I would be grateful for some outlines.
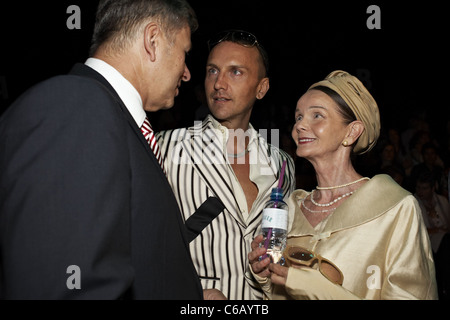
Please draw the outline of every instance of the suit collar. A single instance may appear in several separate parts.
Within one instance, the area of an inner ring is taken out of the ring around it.
[[[141,97],[139,93],[133,85],[117,70],[112,66],[102,60],[94,58],[88,58],[85,64],[101,74],[112,87],[125,105],[138,126],[141,127],[145,119],[146,114],[143,108],[143,105]]]
[[[210,113],[205,119],[203,122],[204,123],[210,128],[212,128],[221,132],[222,132],[225,138],[225,142],[228,140],[229,136],[229,132],[230,130],[224,126],[220,124],[220,122],[215,119]],[[251,123],[249,123],[249,127],[246,133],[250,134],[249,139],[249,146],[253,145],[257,139],[258,138],[256,130],[254,128]]]
[[[301,210],[301,200],[311,193],[303,190],[296,190],[290,196],[288,204],[291,210],[295,210],[295,221],[291,230],[289,233],[289,237],[308,235],[315,235],[319,232],[330,235],[331,233],[345,229],[352,228],[377,218],[399,203],[402,199],[410,193],[402,188],[387,175],[383,174],[375,176],[369,181],[359,188],[353,195],[343,202],[327,220],[322,230],[318,231],[311,226]]]
[[[254,157],[254,161],[258,161],[261,172],[260,178],[264,178],[264,184],[262,188],[267,192],[259,194],[253,205],[252,213],[245,223],[240,212],[243,208],[239,208],[238,202],[234,194],[232,179],[236,179],[229,169],[228,161],[224,153],[227,135],[222,131],[225,127],[221,126],[212,116],[208,116],[204,121],[193,126],[188,129],[187,139],[183,139],[181,142],[186,153],[187,157],[201,178],[216,195],[220,195],[221,200],[230,213],[241,225],[246,226],[252,223],[260,223],[257,218],[269,197],[272,188],[276,187],[279,174],[281,159],[279,159],[279,152],[271,152],[271,147],[262,136],[261,136],[251,127],[253,139],[252,142],[254,150],[250,154]]]
[[[152,158],[155,164],[160,168],[160,166],[157,160],[149,146],[136,122],[123,102],[120,97],[108,81],[99,73],[90,67],[84,64],[78,63],[72,69],[69,74],[79,76],[90,78],[97,81],[99,83],[107,90],[116,101],[123,115],[127,121],[130,127],[133,131],[136,137],[141,143],[145,149],[150,158]],[[161,168],[161,173],[164,174],[162,170]]]
[[[235,177],[230,176],[227,161],[223,152],[225,143],[222,131],[214,126],[212,117],[208,116],[202,123],[198,123],[192,127],[188,128],[188,139],[183,140],[182,143],[184,149],[190,162],[192,162],[194,168],[202,179],[213,193],[220,196],[221,201],[231,214],[241,225],[246,225],[242,218],[238,213],[240,210],[233,191],[231,179]]]

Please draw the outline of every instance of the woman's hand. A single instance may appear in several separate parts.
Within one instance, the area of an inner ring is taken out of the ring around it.
[[[288,272],[288,267],[284,267],[280,265],[269,262],[271,258],[267,257],[259,262],[259,257],[264,255],[266,253],[266,249],[264,247],[260,247],[260,243],[264,240],[262,235],[259,235],[252,241],[251,246],[252,250],[248,256],[251,267],[254,273],[261,278],[270,277],[273,284],[285,285]]]
[[[271,272],[271,280],[273,284],[277,284],[280,285],[285,286],[289,268],[276,264],[270,263],[269,268]]]
[[[252,242],[251,245],[252,251],[248,255],[249,262],[251,266],[253,272],[257,275],[262,278],[268,277],[270,276],[270,272],[268,267],[270,263],[270,258],[268,257],[259,261],[259,257],[265,254],[267,250],[263,247],[258,246],[264,239],[262,235],[258,235]]]

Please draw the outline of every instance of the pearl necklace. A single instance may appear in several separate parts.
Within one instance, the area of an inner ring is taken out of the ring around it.
[[[313,198],[313,193],[317,190],[313,190],[310,196],[311,202],[315,205],[319,207],[327,207],[332,205],[340,200],[353,194],[355,192],[353,191],[349,192],[340,196],[332,201],[328,203],[321,204],[316,202]]]
[[[301,203],[303,207],[307,210],[312,213],[323,213],[336,210],[338,208],[332,208],[321,210],[313,210],[307,207],[306,208],[305,201],[306,197],[302,199]]]
[[[328,190],[341,188],[346,187],[364,180],[370,180],[370,178],[366,177],[365,177],[358,179],[358,180],[341,185],[329,187],[321,187],[317,186],[316,189],[319,190]]]

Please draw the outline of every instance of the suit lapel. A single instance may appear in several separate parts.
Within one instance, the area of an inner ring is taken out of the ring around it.
[[[264,185],[264,192],[259,194],[257,198],[253,204],[252,213],[248,220],[248,227],[247,229],[249,232],[257,228],[261,221],[262,209],[263,211],[265,205],[269,200],[272,189],[278,187],[278,183],[280,178],[282,165],[284,160],[288,161],[288,159],[277,149],[268,144],[266,140],[262,136],[258,134],[258,160],[260,164],[261,173],[265,180],[261,185]],[[286,171],[282,188],[284,196],[289,195],[290,190],[289,189],[291,184],[289,176]],[[256,225],[252,227],[253,224],[257,224]]]
[[[202,123],[188,129],[187,138],[182,140],[182,147],[185,151],[194,168],[204,182],[213,193],[219,197],[232,216],[244,227],[260,223],[261,212],[270,197],[271,190],[277,186],[283,161],[286,160],[277,149],[271,150],[270,146],[262,136],[258,135],[257,143],[258,153],[253,153],[252,164],[256,161],[260,162],[261,174],[267,180],[266,191],[258,195],[253,204],[252,212],[247,221],[243,221],[240,208],[235,196],[231,181],[234,177],[230,172],[229,165],[223,151],[224,147],[223,135],[219,129],[214,128],[212,121],[208,116]],[[289,183],[283,183],[283,194],[288,194]],[[250,232],[252,228],[246,228]]]
[[[276,165],[277,163],[270,157],[268,148],[269,146],[265,140],[258,134],[257,144],[258,152],[252,154],[258,159],[252,159],[252,163],[258,160],[259,166],[260,164],[261,176],[258,178],[262,178],[265,180],[259,183],[262,187],[263,185],[264,192],[259,191],[258,195],[253,204],[251,214],[249,217],[248,222],[249,228],[247,229],[249,232],[257,228],[257,226],[253,227],[249,227],[255,224],[260,225],[261,213],[266,203],[270,198],[271,189],[277,186],[278,174]]]
[[[240,209],[236,200],[230,179],[234,178],[229,173],[227,161],[223,153],[223,136],[220,130],[214,128],[211,121],[208,118],[200,125],[189,128],[189,132],[188,139],[182,140],[183,148],[188,156],[189,161],[192,161],[195,170],[204,182],[213,193],[218,196],[232,216],[242,225],[245,226],[245,223],[239,213]]]

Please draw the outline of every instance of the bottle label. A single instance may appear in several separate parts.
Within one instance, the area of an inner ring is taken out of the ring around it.
[[[262,228],[275,228],[280,229],[287,230],[288,218],[288,214],[287,210],[275,208],[265,208],[264,210],[263,208],[262,219]]]

